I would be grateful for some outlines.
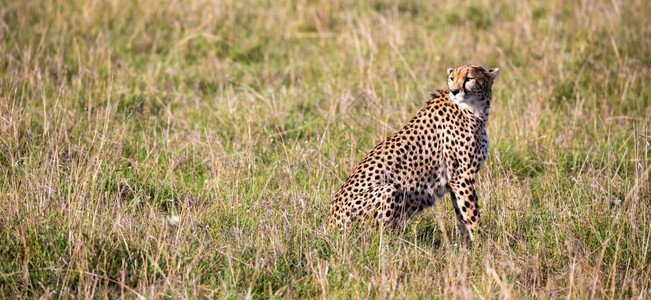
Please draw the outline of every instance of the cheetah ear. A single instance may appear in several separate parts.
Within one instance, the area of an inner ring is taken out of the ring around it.
[[[499,68],[495,68],[488,70],[488,74],[492,81],[494,81],[498,76],[499,72]]]
[[[448,68],[447,70],[447,74],[450,75],[454,70],[454,68]]]

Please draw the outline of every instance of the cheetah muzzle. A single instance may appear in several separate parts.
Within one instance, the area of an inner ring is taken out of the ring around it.
[[[480,213],[475,186],[478,172],[486,160],[488,149],[488,140],[485,129],[488,119],[493,83],[499,74],[499,68],[487,70],[479,66],[466,65],[456,68],[448,68],[448,89],[435,91],[425,106],[399,131],[386,139],[371,150],[342,185],[331,204],[328,221],[328,227],[349,227],[353,221],[363,221],[386,226],[400,226],[410,217],[433,205],[450,191],[453,206],[462,231],[473,241],[479,232]]]

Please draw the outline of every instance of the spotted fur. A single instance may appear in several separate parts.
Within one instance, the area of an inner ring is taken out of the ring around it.
[[[408,218],[435,204],[435,202],[449,192],[462,232],[467,233],[472,241],[478,232],[480,216],[477,194],[475,189],[477,174],[486,159],[488,148],[488,141],[485,129],[488,118],[493,83],[500,69],[486,70],[478,66],[467,65],[448,69],[448,89],[435,91],[428,102],[407,125],[372,149],[340,188],[331,204],[328,221],[329,227],[348,227],[356,220],[369,221],[378,225],[399,226]]]

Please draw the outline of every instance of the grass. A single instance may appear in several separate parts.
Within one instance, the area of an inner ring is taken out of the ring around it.
[[[648,1],[471,1],[431,4],[427,1],[304,1],[275,3],[264,1],[2,1],[0,8],[0,297],[4,297],[287,298],[649,298],[651,294],[651,157],[651,70]],[[488,162],[480,174],[479,189],[485,235],[475,244],[461,242],[449,198],[414,219],[400,232],[362,231],[327,233],[324,226],[330,201],[345,177],[374,145],[401,127],[424,104],[430,91],[445,87],[445,68],[470,63],[502,68],[496,85],[488,130],[491,146]]]

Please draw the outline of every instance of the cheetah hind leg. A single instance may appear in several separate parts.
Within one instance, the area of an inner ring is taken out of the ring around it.
[[[366,196],[368,201],[376,210],[370,210],[371,215],[368,216],[376,226],[383,226],[386,228],[397,229],[404,225],[405,217],[402,207],[403,207],[400,195],[398,189],[392,184],[386,184],[377,187],[368,192]]]

